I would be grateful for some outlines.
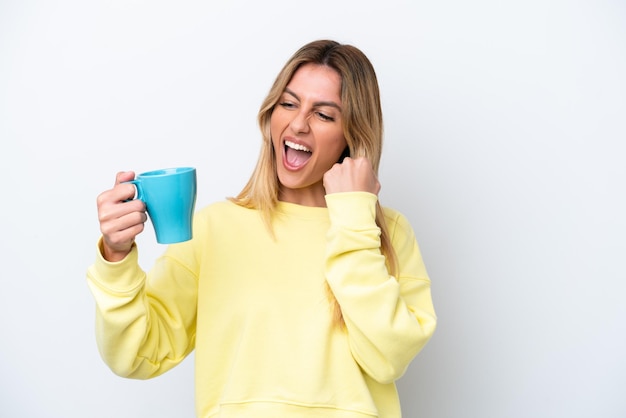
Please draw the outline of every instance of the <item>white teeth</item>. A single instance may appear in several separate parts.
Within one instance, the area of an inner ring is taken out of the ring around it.
[[[307,152],[311,152],[312,151],[308,148],[304,146],[287,140],[286,142],[285,140],[285,145],[295,150],[303,151]]]

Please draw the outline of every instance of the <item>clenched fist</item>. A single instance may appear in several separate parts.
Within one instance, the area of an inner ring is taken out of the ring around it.
[[[328,171],[323,175],[323,184],[327,194],[344,192],[361,191],[368,192],[378,195],[381,186],[379,182],[369,160],[364,157],[354,158],[346,157],[342,163],[337,163]]]

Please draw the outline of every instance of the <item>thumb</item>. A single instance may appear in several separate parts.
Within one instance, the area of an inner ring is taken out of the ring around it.
[[[133,171],[121,171],[123,172],[118,172],[116,175],[116,184],[117,184],[129,181],[134,179],[135,177],[135,172]]]

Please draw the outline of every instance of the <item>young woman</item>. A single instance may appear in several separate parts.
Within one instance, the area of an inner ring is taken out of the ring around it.
[[[436,319],[431,299],[430,284],[413,231],[403,214],[380,206],[377,197],[380,187],[376,175],[382,148],[382,115],[376,74],[367,57],[357,48],[332,41],[314,41],[296,52],[278,75],[258,115],[263,141],[258,163],[247,185],[236,197],[209,205],[195,213],[193,240],[170,246],[147,275],[139,266],[134,237],[142,231],[146,216],[143,202],[132,199],[134,187],[123,182],[133,179],[134,172],[118,173],[114,187],[98,196],[98,211],[102,234],[95,263],[88,269],[88,281],[97,304],[97,341],[104,360],[117,375],[142,379],[157,376],[181,362],[195,348],[197,416],[227,418],[269,417],[382,418],[401,417],[395,382],[435,331]]]

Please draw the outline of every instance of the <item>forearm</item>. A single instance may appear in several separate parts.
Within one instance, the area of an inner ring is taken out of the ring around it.
[[[96,338],[100,352],[105,362],[115,373],[126,377],[139,378],[148,378],[162,373],[181,361],[191,349],[193,324],[176,310],[172,308],[172,301],[159,299],[159,291],[148,290],[146,273],[137,265],[137,250],[134,248],[124,260],[114,263],[107,262],[98,254],[96,261],[88,270],[88,283],[96,303]]]
[[[401,241],[399,251],[400,276],[398,280],[389,274],[384,257],[380,249],[380,231],[375,222],[375,200],[372,196],[339,196],[328,204],[331,214],[331,228],[328,235],[328,247],[326,269],[327,280],[341,308],[353,355],[364,371],[377,381],[387,383],[397,379],[403,374],[411,360],[430,338],[434,330],[436,320],[430,296],[430,282],[427,276],[416,244],[411,246],[411,235]]]

